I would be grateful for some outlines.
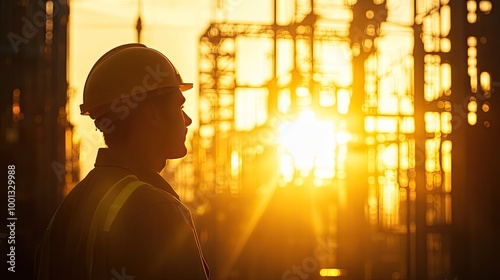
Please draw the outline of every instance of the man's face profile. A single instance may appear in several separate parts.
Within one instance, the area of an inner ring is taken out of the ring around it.
[[[160,93],[158,97],[154,100],[153,108],[155,117],[154,125],[155,133],[158,141],[160,152],[168,159],[180,158],[186,155],[187,149],[185,143],[187,132],[187,127],[192,123],[192,119],[183,111],[184,103],[186,100],[182,93],[179,89],[168,89]]]

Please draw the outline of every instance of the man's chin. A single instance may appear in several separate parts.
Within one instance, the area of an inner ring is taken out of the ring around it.
[[[167,160],[170,159],[177,159],[185,157],[187,154],[187,150],[184,146],[184,148],[173,151],[171,151],[167,152]]]

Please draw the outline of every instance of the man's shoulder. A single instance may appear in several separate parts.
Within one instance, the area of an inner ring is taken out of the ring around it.
[[[131,203],[135,203],[143,206],[152,206],[158,204],[164,203],[175,204],[181,204],[181,202],[170,193],[162,189],[147,182],[141,180],[137,178],[137,180],[134,180],[128,183],[122,190],[123,193],[130,192],[131,194],[129,199]]]
[[[185,211],[189,211],[185,205],[171,194],[164,190],[140,180],[131,181],[126,187],[125,186],[112,204],[110,208],[119,209],[116,217],[119,225],[135,225],[145,223],[149,223],[145,220],[164,223],[176,221],[184,223],[185,221],[189,223],[188,220],[189,214]]]
[[[83,189],[95,189],[102,188],[106,189],[109,188],[124,178],[131,178],[136,177],[134,173],[128,170],[123,168],[109,167],[96,167],[90,171],[87,175],[76,184],[72,191],[76,192]]]
[[[95,208],[106,195],[108,193],[116,186],[121,187],[125,186],[127,182],[138,179],[133,173],[125,169],[108,167],[99,167],[93,169],[79,182],[75,185],[63,200],[60,208],[63,209],[66,207],[75,207],[84,206],[89,211]]]

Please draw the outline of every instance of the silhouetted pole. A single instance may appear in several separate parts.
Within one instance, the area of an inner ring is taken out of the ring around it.
[[[137,38],[137,43],[141,43],[141,34],[142,28],[141,11],[141,0],[138,0],[138,15],[136,24]]]

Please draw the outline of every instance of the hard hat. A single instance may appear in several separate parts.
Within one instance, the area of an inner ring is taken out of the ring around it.
[[[178,87],[182,92],[193,87],[193,83],[184,83],[178,71],[166,56],[154,49],[147,47],[142,44],[134,44],[127,44],[116,47],[104,54],[95,64],[89,73],[85,85],[83,95],[83,104],[80,105],[81,115],[90,115],[91,118],[95,119],[112,110],[112,104],[125,98],[129,98],[141,94],[146,94],[157,89]]]

